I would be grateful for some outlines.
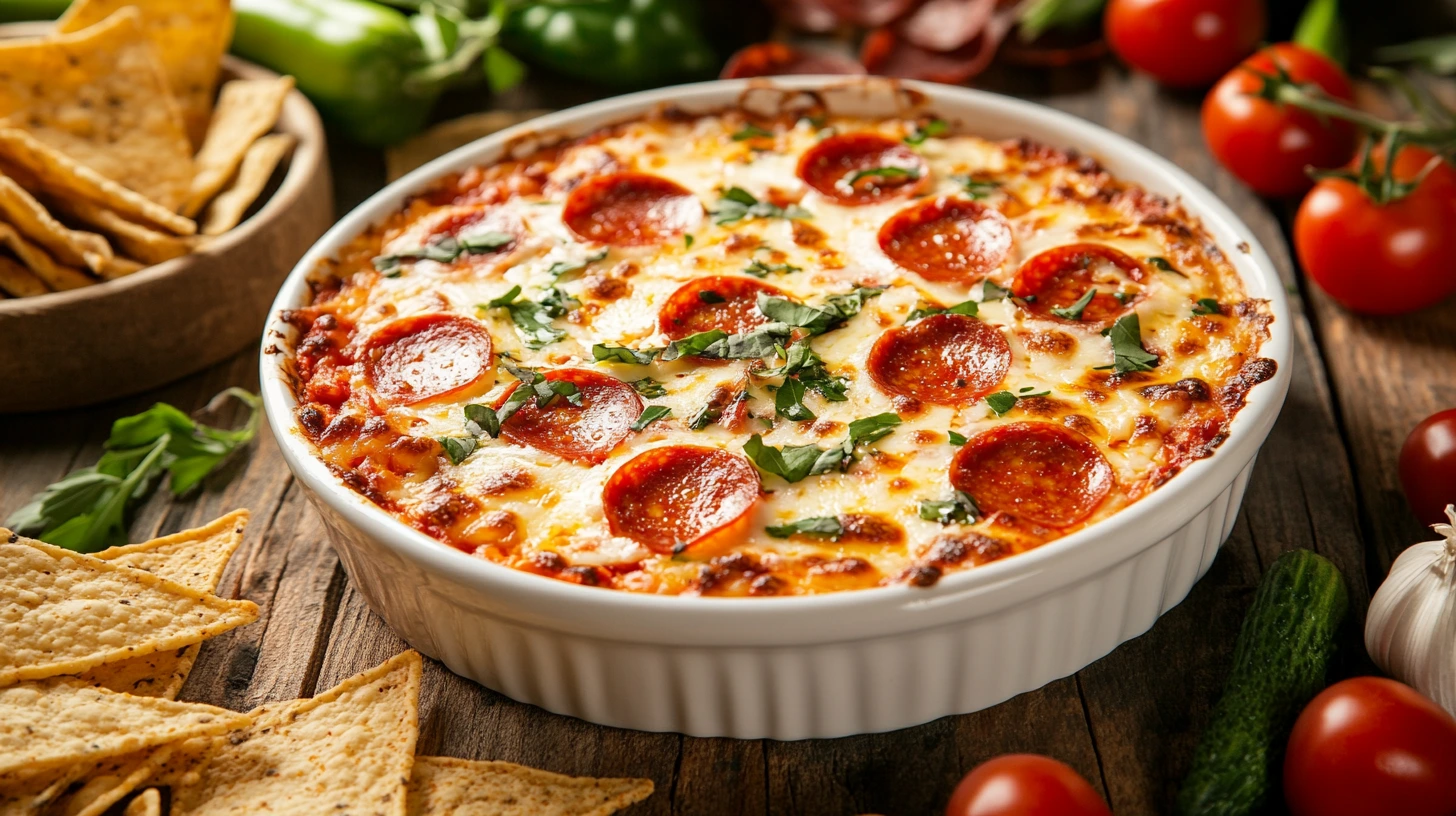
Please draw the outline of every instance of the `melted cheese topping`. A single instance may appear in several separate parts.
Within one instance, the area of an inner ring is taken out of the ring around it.
[[[1010,289],[1019,265],[1043,250],[1079,242],[1100,243],[1144,261],[1149,270],[1137,308],[1144,346],[1161,358],[1153,371],[1114,375],[1106,326],[1038,316],[1014,297],[980,303],[979,319],[1003,332],[1012,361],[999,390],[1031,395],[999,417],[984,400],[962,407],[921,404],[885,393],[867,376],[867,359],[876,340],[922,306],[948,307],[971,298],[979,286],[928,281],[897,266],[881,249],[876,234],[887,219],[917,202],[900,197],[858,207],[841,206],[796,176],[798,158],[830,132],[875,131],[899,141],[917,126],[911,121],[758,122],[775,136],[735,141],[747,119],[734,111],[687,121],[653,117],[606,130],[532,158],[451,178],[363,237],[318,276],[316,303],[293,318],[310,336],[300,345],[299,418],[323,457],[347,482],[409,523],[470,553],[565,580],[637,591],[784,594],[857,588],[895,581],[929,584],[942,572],[1021,552],[1115,513],[1218,445],[1249,387],[1273,369],[1255,357],[1269,319],[1264,303],[1246,300],[1235,273],[1195,220],[1174,205],[1110,178],[1093,162],[1025,142],[995,143],[968,134],[930,138],[915,147],[931,169],[927,196],[966,196],[965,176],[995,184],[981,202],[1000,210],[1011,223],[1015,242],[991,281]],[[369,334],[399,317],[437,313],[466,315],[487,327],[496,351],[535,371],[590,367],[630,382],[651,376],[667,393],[644,402],[671,408],[672,415],[630,436],[599,465],[587,465],[481,434],[474,452],[453,465],[434,438],[467,436],[464,403],[493,404],[515,380],[502,370],[464,395],[413,406],[387,406],[373,397],[357,355]],[[658,309],[679,285],[707,275],[741,275],[755,261],[789,272],[769,273],[762,281],[809,305],[859,286],[886,287],[842,326],[812,339],[830,372],[849,381],[846,401],[832,403],[811,390],[804,401],[817,419],[798,423],[774,415],[773,379],[749,378],[750,361],[696,362],[691,358],[640,366],[593,363],[593,344],[661,348]],[[743,539],[668,555],[611,532],[603,516],[602,486],[618,467],[650,447],[680,444],[714,446],[738,455],[752,432],[771,445],[837,444],[853,419],[894,412],[903,420],[890,435],[860,450],[849,468],[789,483],[768,473]],[[921,518],[919,502],[950,498],[951,431],[967,438],[1006,422],[1054,422],[1090,439],[1109,462],[1117,483],[1091,515],[1071,527],[1050,529],[1005,513],[950,526]],[[581,243],[561,221],[566,193],[588,175],[630,169],[670,179],[698,196],[707,212],[690,238],[660,246],[620,248]],[[373,270],[369,258],[419,249],[446,223],[472,222],[458,236],[503,229],[519,236],[508,252],[466,256],[454,262],[406,261],[392,277]],[[481,307],[514,287],[535,301],[554,285],[580,301],[580,307],[553,322],[567,336],[538,350],[527,347],[506,309]],[[731,186],[767,201],[796,201],[812,219],[750,218],[719,226],[710,215]],[[871,536],[774,538],[764,528],[819,516],[874,522]],[[689,429],[687,421],[711,401],[747,387],[749,418],[742,428]],[[1194,315],[1200,298],[1218,302],[1220,314]],[[323,380],[334,397],[319,398]]]

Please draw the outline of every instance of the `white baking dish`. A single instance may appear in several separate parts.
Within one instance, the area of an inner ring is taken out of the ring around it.
[[[549,115],[463,147],[393,183],[340,221],[297,265],[278,295],[263,346],[290,346],[294,330],[278,317],[280,310],[302,306],[310,297],[306,279],[320,261],[443,174],[496,159],[524,137],[580,134],[670,103],[688,110],[714,110],[740,102],[771,107],[793,103],[793,90],[818,89],[833,113],[901,114],[918,105],[989,138],[1025,137],[1093,155],[1115,175],[1182,202],[1208,229],[1239,271],[1251,296],[1268,299],[1275,319],[1262,355],[1278,362],[1277,376],[1253,389],[1218,453],[1189,467],[1150,496],[1107,520],[1027,553],[947,576],[930,589],[896,586],[807,597],[713,598],[644,595],[565,584],[469,556],[405,526],[342,483],[322,464],[297,426],[282,353],[261,354],[262,389],[268,417],[289,466],[322,513],[346,571],[370,606],[410,644],[460,673],[518,700],[606,725],[707,736],[800,739],[892,730],[989,706],[1076,671],[1149,628],[1203,576],[1232,527],[1256,454],[1276,419],[1291,377],[1291,325],[1282,285],[1269,259],[1250,232],[1216,197],[1173,164],[1120,136],[1050,108],[955,86],[838,77],[795,77],[772,82],[719,81],[633,94]]]

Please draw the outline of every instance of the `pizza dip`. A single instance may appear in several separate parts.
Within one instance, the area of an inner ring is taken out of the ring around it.
[[[349,486],[407,524],[456,549],[515,568],[580,584],[647,593],[774,596],[935,582],[942,576],[1032,549],[1118,512],[1219,446],[1251,388],[1274,375],[1275,363],[1258,355],[1272,317],[1266,302],[1248,298],[1225,253],[1180,206],[1112,177],[1091,158],[1023,140],[994,142],[940,119],[861,119],[805,116],[759,119],[737,109],[703,116],[670,110],[443,179],[355,241],[313,275],[313,303],[285,316],[300,334],[291,354],[298,422],[324,462]]]

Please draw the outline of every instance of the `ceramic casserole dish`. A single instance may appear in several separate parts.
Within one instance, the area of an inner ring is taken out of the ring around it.
[[[297,265],[279,292],[263,342],[261,377],[266,411],[286,461],[321,513],[345,569],[368,604],[411,645],[457,672],[523,702],[604,725],[705,736],[802,739],[887,731],[984,708],[1073,673],[1150,628],[1206,572],[1232,527],[1259,448],[1273,425],[1289,386],[1292,329],[1282,283],[1251,232],[1213,194],[1163,158],[1111,132],[1039,105],[958,87],[842,77],[796,77],[772,81],[718,81],[633,94],[545,116],[456,150],[390,185],[339,222]],[[1273,320],[1259,354],[1278,365],[1272,379],[1252,389],[1214,455],[1193,462],[1149,495],[1105,519],[1027,552],[947,575],[931,587],[891,586],[807,596],[736,598],[644,594],[584,587],[517,570],[455,550],[402,523],[349,487],[326,466],[298,424],[289,364],[298,333],[282,315],[310,302],[309,278],[322,262],[441,176],[640,116],[668,104],[694,113],[740,105],[772,111],[800,98],[812,90],[833,115],[904,116],[930,111],[988,139],[1025,138],[1091,155],[1117,177],[1180,203],[1227,253],[1250,298],[1265,299]]]

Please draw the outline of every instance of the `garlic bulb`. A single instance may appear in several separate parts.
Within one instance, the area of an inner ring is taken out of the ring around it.
[[[1456,506],[1447,505],[1446,512],[1451,523],[1432,525],[1437,534],[1444,536],[1444,540],[1415,544],[1400,555],[1372,599],[1365,629],[1366,647],[1376,664],[1393,677],[1415,688],[1456,716]]]

